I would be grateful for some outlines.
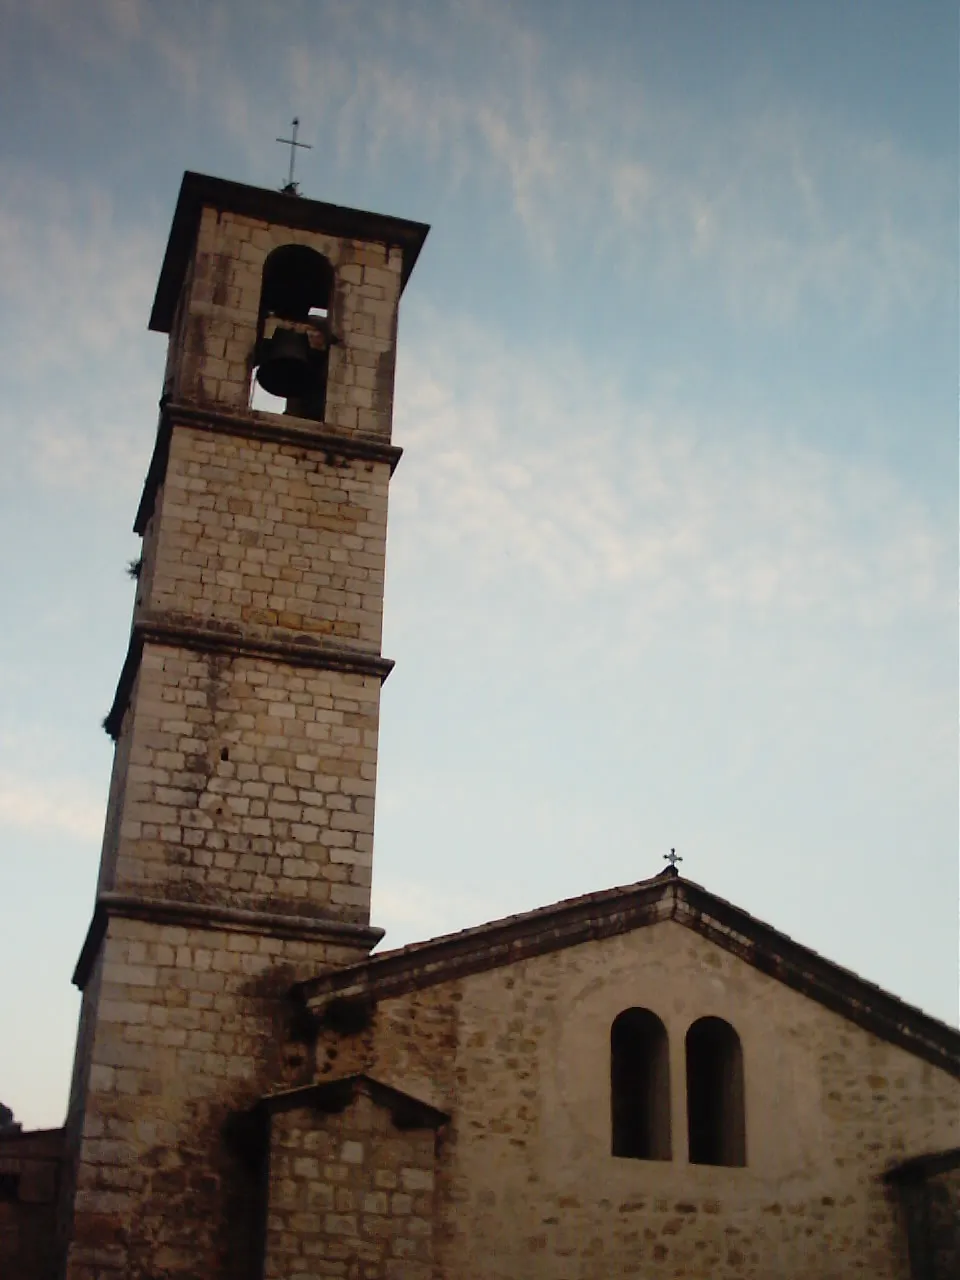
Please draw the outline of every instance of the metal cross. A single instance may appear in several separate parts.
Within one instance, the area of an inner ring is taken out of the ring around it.
[[[299,126],[299,118],[292,119],[292,135],[291,139],[276,138],[276,141],[290,146],[290,157],[288,179],[286,185],[281,188],[282,192],[295,195],[299,194],[298,187],[294,180],[295,149],[298,147],[304,149],[312,149],[312,144],[307,144],[297,141],[297,137]]]
[[[663,855],[664,859],[675,869],[677,863],[683,860],[681,856],[676,854],[675,848],[671,848],[670,853]]]

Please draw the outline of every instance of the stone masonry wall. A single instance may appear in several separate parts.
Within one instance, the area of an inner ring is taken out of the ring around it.
[[[317,1044],[317,1076],[362,1070],[453,1115],[438,1171],[440,1275],[478,1280],[599,1280],[613,1275],[720,1280],[847,1280],[909,1280],[906,1244],[894,1191],[880,1182],[884,1169],[912,1155],[955,1145],[960,1137],[960,1081],[866,1032],[675,923],[665,922],[382,1001],[369,1031],[351,1037],[324,1030]],[[610,1027],[618,1012],[636,1006],[652,1009],[666,1024],[670,1046],[672,1160],[626,1160],[610,1155]],[[690,1023],[708,1014],[733,1024],[742,1041],[745,1075],[747,1167],[692,1166],[687,1158],[684,1038]]]
[[[389,666],[379,658],[390,449],[393,384],[401,249],[265,224],[251,217],[205,208],[170,335],[160,433],[137,526],[145,534],[131,645],[108,726],[118,737],[95,918],[83,957],[84,1005],[69,1121],[64,1230],[74,1215],[69,1280],[243,1279],[252,1273],[258,1187],[255,1163],[230,1118],[309,1068],[285,1037],[289,984],[364,955],[374,935],[350,927],[368,922],[380,683]],[[324,425],[249,409],[262,273],[269,251],[290,244],[309,246],[329,258],[335,277],[328,318],[332,332]],[[350,459],[327,442],[332,434],[357,436]]]
[[[145,568],[138,597],[138,612],[166,610],[243,629],[244,634],[278,638],[287,633],[345,641],[368,652],[379,653],[381,639],[389,468],[387,463],[342,459],[287,443],[228,436],[177,425],[173,431],[165,480],[152,520],[160,529],[155,546],[145,544]]]
[[[297,667],[269,660],[200,653],[148,643],[144,651],[128,717],[134,718],[114,880],[102,888],[276,912],[328,916],[362,924],[368,920],[372,857],[378,716],[380,685],[378,677]]]
[[[397,306],[399,301],[402,260],[400,249],[272,225],[247,216],[205,208],[199,228],[195,272],[190,282],[184,322],[184,356],[170,379],[174,398],[243,411],[248,409],[264,260],[272,249],[289,244],[305,245],[328,257],[336,273],[331,322],[341,341],[331,349],[325,421],[338,429],[390,436],[391,425]]]
[[[306,1054],[288,1035],[286,995],[290,983],[325,967],[357,960],[357,948],[341,944],[112,918],[89,987],[100,992],[94,1015],[80,1161],[77,1169],[74,1233],[67,1274],[70,1280],[245,1280],[252,1272],[259,1204],[258,1171],[230,1127],[230,1114],[249,1108],[266,1091],[301,1081]]]
[[[76,1179],[83,1134],[84,1113],[89,1086],[92,1064],[91,1059],[102,980],[103,963],[94,963],[83,987],[82,992],[76,1045],[64,1133],[62,1174],[57,1217],[57,1236],[58,1280],[65,1274],[67,1247],[72,1233],[74,1199],[76,1188]]]
[[[344,1280],[433,1280],[434,1183],[435,1137],[433,1130],[398,1130],[387,1111],[362,1092],[343,1113],[331,1116],[307,1107],[273,1114],[270,1125],[270,1166],[264,1280],[317,1280],[340,1277]]]
[[[53,1280],[56,1262],[55,1243],[55,1223],[57,1192],[62,1161],[63,1129],[26,1132],[11,1132],[0,1134],[0,1275],[5,1280]]]
[[[927,1200],[930,1244],[933,1261],[933,1280],[955,1280],[960,1273],[960,1169],[953,1169],[931,1177],[925,1189]]]

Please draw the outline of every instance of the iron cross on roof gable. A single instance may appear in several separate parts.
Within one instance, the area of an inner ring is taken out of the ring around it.
[[[681,856],[677,854],[675,848],[671,848],[670,853],[663,855],[663,856],[673,870],[676,870],[676,864],[683,860]]]
[[[294,180],[295,152],[296,147],[304,149],[312,149],[312,144],[305,144],[297,140],[300,119],[296,117],[292,121],[292,136],[289,140],[277,137],[276,141],[290,146],[290,157],[287,183],[279,189],[286,194],[299,195],[298,185]]]

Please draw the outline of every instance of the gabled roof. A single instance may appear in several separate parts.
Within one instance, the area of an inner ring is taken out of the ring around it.
[[[884,1181],[895,1185],[914,1186],[921,1184],[943,1173],[949,1173],[960,1168],[960,1146],[941,1151],[925,1153],[911,1158],[891,1167],[884,1175]]]
[[[331,1005],[356,1000],[374,1002],[572,946],[621,934],[668,919],[687,927],[761,971],[883,1039],[897,1045],[960,1078],[960,1030],[934,1018],[800,944],[670,868],[656,877],[631,885],[569,899],[533,911],[376,955],[362,962],[299,984],[295,990],[317,1018]]]
[[[323,1081],[264,1097],[259,1105],[269,1113],[305,1109],[319,1110],[328,1114],[338,1114],[347,1108],[361,1092],[366,1095],[377,1105],[389,1111],[392,1119],[398,1129],[438,1128],[450,1120],[448,1114],[414,1096],[363,1073],[358,1073]]]

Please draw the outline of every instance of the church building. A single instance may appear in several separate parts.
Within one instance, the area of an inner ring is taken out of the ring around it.
[[[187,172],[179,193],[149,326],[169,339],[156,439],[134,524],[143,541],[129,643],[105,726],[117,745],[93,910],[73,977],[83,1001],[65,1129],[35,1133],[0,1128],[0,1276],[8,1280],[663,1280],[946,1280],[960,1275],[960,1033],[825,959],[668,867],[648,879],[402,948],[374,951],[383,934],[370,919],[380,689],[393,664],[380,652],[388,487],[402,453],[391,437],[398,308],[429,229],[421,224]],[[252,408],[253,379],[286,404],[278,413]]]

